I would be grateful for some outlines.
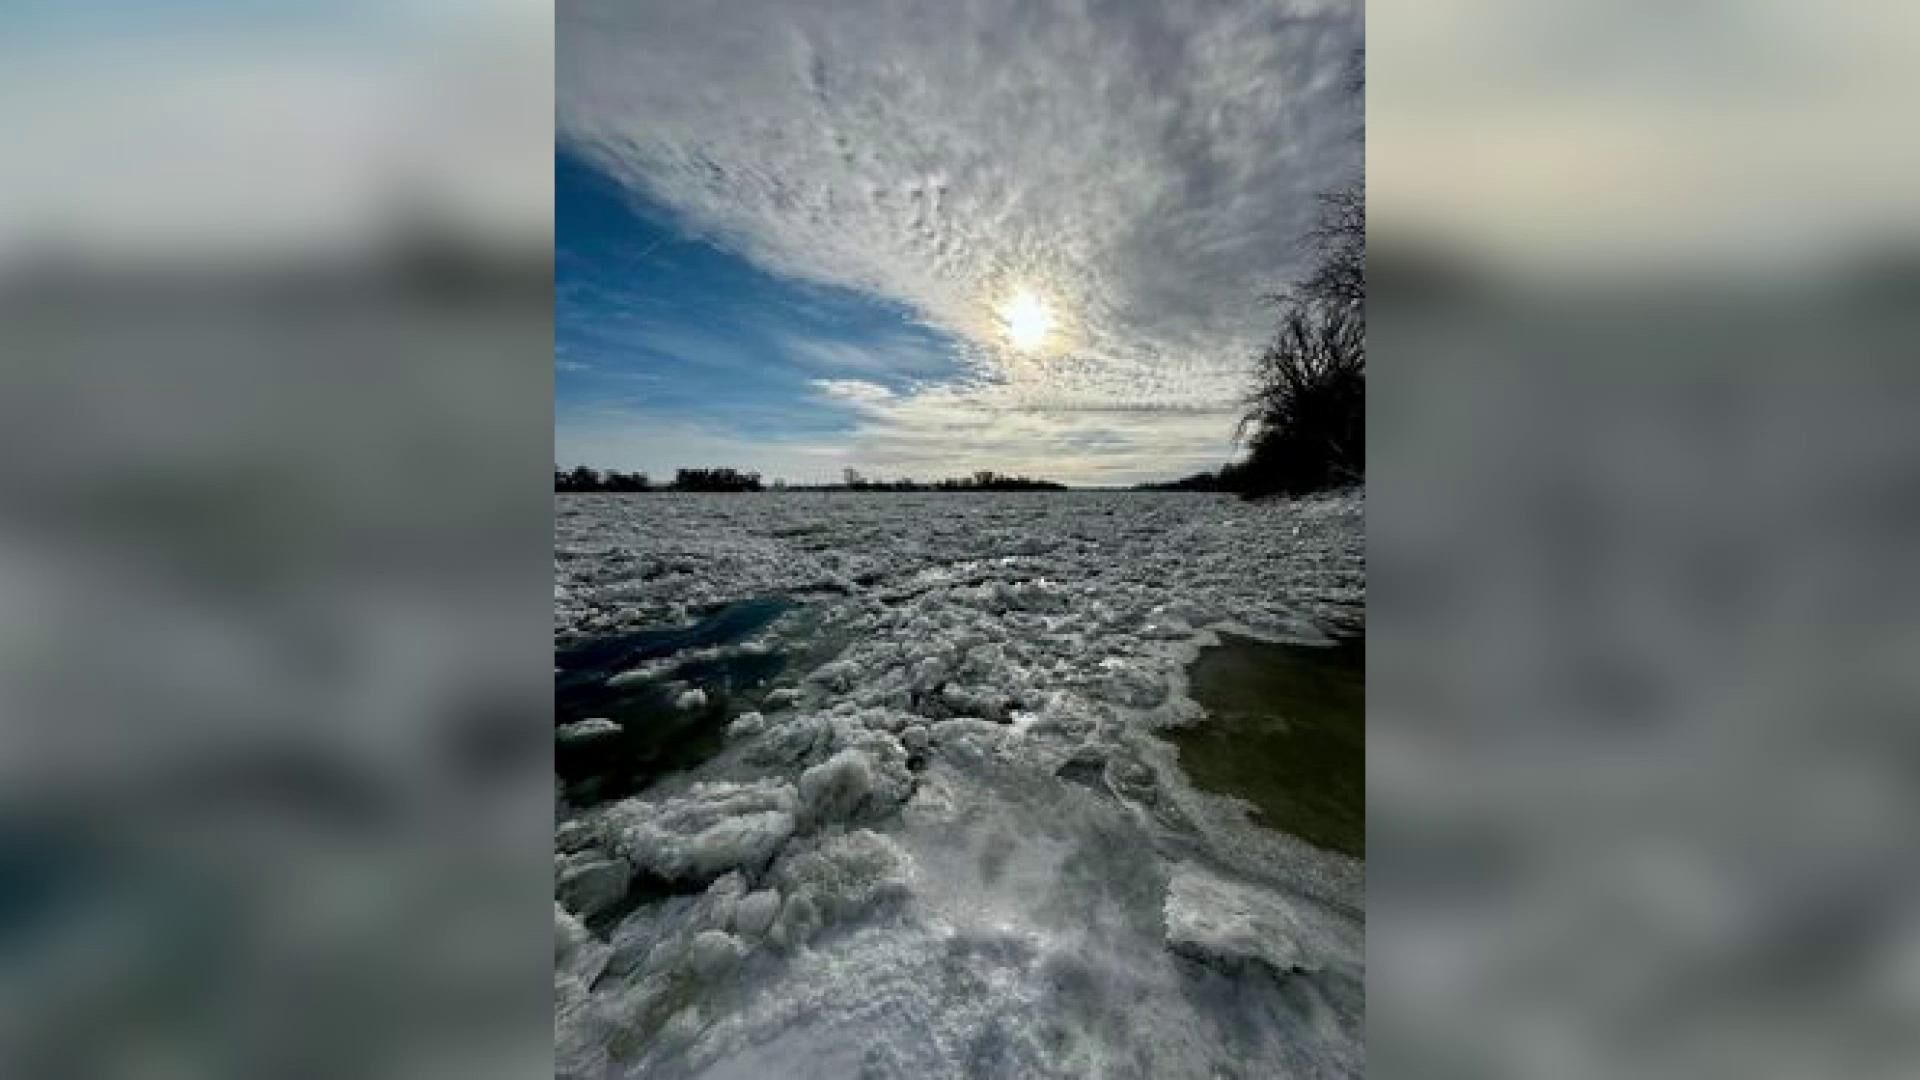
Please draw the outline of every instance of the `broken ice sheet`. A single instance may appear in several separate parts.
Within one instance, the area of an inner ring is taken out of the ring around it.
[[[558,807],[567,893],[595,910],[566,912],[569,945],[556,969],[560,1076],[1360,1075],[1363,961],[1362,864],[1261,825],[1246,803],[1194,788],[1166,731],[1207,721],[1188,684],[1192,661],[1227,630],[1252,639],[1322,645],[1364,605],[1363,499],[1354,495],[1252,506],[1205,494],[971,495],[562,497],[556,640],[574,656],[649,671],[610,693],[659,695],[620,722],[679,738],[695,718],[699,753],[676,757],[623,792],[563,790]],[[731,640],[713,621],[732,619],[799,592],[800,605]],[[749,694],[726,682],[731,663],[782,660]],[[808,591],[850,562],[864,569],[847,590]],[[628,867],[628,895],[608,898],[605,865]],[[686,594],[710,598],[704,611],[682,608]],[[673,557],[673,576],[644,569]],[[702,542],[712,558],[678,558]]]

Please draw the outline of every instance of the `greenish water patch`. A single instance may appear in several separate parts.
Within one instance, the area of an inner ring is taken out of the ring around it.
[[[1222,633],[1222,645],[1202,650],[1191,670],[1191,694],[1208,715],[1202,722],[1167,733],[1178,750],[1182,769],[1199,789],[1243,798],[1257,808],[1262,823],[1323,848],[1365,858],[1365,808],[1364,635],[1354,635],[1322,647],[1275,644]]]

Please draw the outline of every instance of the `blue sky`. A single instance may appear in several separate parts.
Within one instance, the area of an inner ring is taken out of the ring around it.
[[[875,387],[899,396],[967,374],[955,340],[918,322],[901,305],[858,292],[774,275],[702,236],[664,207],[630,191],[564,146],[555,160],[556,267],[555,356],[557,459],[668,474],[681,465],[735,465],[797,480],[836,477],[861,416],[848,402],[849,387]]]
[[[1261,297],[1299,274],[1318,193],[1359,178],[1358,103],[1348,76],[1361,39],[1361,6],[1351,0],[1167,0],[1158,4],[890,3],[862,0],[742,0],[723,9],[648,0],[575,0],[556,12],[556,461],[670,474],[679,465],[732,465],[798,481],[836,477],[845,466],[876,476],[933,478],[988,468],[1087,484],[1121,484],[1191,472],[1225,462],[1252,357],[1272,326]]]

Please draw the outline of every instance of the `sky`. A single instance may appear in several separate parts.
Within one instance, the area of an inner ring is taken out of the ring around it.
[[[1363,38],[1359,3],[1228,0],[880,3],[858,0],[753,0],[716,6],[629,0],[567,0],[556,8],[556,462],[670,474],[676,466],[731,465],[798,482],[836,479],[849,466],[871,476],[937,478],[987,468],[1097,486],[1177,476],[1226,462],[1252,357],[1272,327],[1262,297],[1301,273],[1318,193],[1359,179],[1362,153],[1353,66]]]

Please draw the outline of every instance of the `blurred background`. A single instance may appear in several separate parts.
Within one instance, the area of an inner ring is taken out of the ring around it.
[[[1374,0],[1369,13],[1370,330],[1369,1011],[1371,1072],[1390,1077],[1828,1077],[1920,1075],[1920,865],[1913,852],[1920,770],[1920,149],[1908,112],[1920,95],[1920,7],[1909,2]]]
[[[231,0],[106,4],[15,0],[0,13],[0,590],[0,1073],[10,1077],[542,1076],[551,1060],[550,613],[552,11],[528,0],[259,4]]]

